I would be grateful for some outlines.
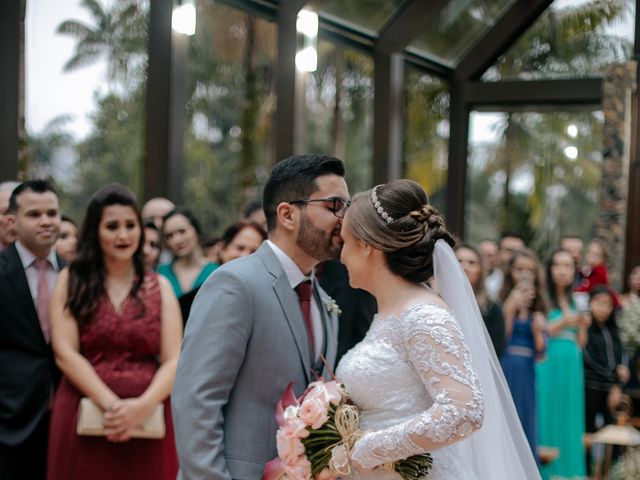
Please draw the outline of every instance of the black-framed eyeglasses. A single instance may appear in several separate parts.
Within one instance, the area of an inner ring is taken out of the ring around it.
[[[294,204],[305,204],[317,202],[324,202],[331,205],[326,206],[335,216],[339,218],[343,218],[348,208],[351,204],[351,200],[346,199],[341,197],[330,197],[328,198],[316,199],[298,200],[294,200],[287,203]]]

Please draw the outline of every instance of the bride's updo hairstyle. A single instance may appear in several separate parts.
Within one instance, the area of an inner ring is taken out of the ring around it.
[[[443,218],[435,208],[428,204],[428,198],[422,187],[414,181],[402,179],[392,181],[356,195],[348,211],[348,225],[354,236],[384,253],[389,269],[394,273],[411,282],[426,282],[433,274],[433,252],[436,241],[442,239],[453,247],[456,242],[446,228]]]

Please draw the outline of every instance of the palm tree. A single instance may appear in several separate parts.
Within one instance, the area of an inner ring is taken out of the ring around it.
[[[502,145],[491,155],[483,173],[490,176],[497,172],[506,177],[505,181],[500,229],[506,229],[514,214],[509,203],[513,198],[511,183],[525,171],[534,179],[529,203],[529,225],[537,231],[532,243],[542,250],[555,243],[563,228],[565,233],[572,228],[582,227],[571,222],[595,209],[596,203],[593,193],[598,184],[600,167],[594,157],[600,149],[599,140],[600,123],[591,112],[569,114],[565,112],[538,114],[530,112],[506,111]],[[605,0],[556,10],[551,7],[484,76],[485,80],[516,78],[528,79],[589,76],[602,72],[609,64],[629,58],[632,44],[624,39],[603,32],[603,27],[614,24],[629,14],[629,2],[624,0]],[[576,160],[567,160],[562,151],[568,143],[575,145],[581,153]],[[576,139],[568,139],[565,129],[569,122],[577,124],[583,134]],[[562,216],[551,222],[551,209]],[[555,186],[564,193],[562,197],[555,198]],[[589,235],[584,226],[579,233]]]
[[[105,58],[108,66],[108,76],[110,81],[122,83],[124,87],[131,87],[130,81],[138,82],[141,78],[144,71],[144,61],[140,60],[146,56],[147,25],[146,18],[147,12],[146,3],[140,0],[134,1],[117,0],[110,9],[106,9],[96,0],[81,0],[81,6],[88,10],[92,18],[92,24],[88,24],[78,20],[71,19],[63,21],[57,28],[57,33],[71,36],[77,41],[73,55],[64,66],[65,71],[71,71],[94,64],[101,58]]]

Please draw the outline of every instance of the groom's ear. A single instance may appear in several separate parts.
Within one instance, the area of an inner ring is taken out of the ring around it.
[[[278,223],[287,230],[292,231],[296,230],[297,218],[295,211],[296,209],[289,203],[285,202],[281,202],[276,209],[276,214],[278,219]]]

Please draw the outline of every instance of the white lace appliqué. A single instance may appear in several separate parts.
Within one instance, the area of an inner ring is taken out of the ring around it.
[[[353,460],[368,469],[415,455],[439,449],[468,436],[482,425],[484,411],[482,393],[469,351],[456,320],[449,311],[433,305],[416,305],[399,317],[377,318],[365,340],[345,356],[338,369],[338,376],[346,385],[354,401],[363,411],[364,435],[355,445],[352,455]],[[377,422],[366,425],[367,418],[374,419],[386,409],[402,421],[383,423],[385,428],[371,429]],[[382,388],[384,397],[369,393],[374,388]]]

